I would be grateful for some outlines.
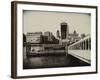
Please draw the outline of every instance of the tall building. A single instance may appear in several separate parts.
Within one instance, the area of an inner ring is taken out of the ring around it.
[[[48,41],[52,41],[52,38],[53,34],[51,32],[47,31],[45,33],[44,31],[44,36],[46,36]]]
[[[68,37],[68,35],[69,31],[68,26],[66,22],[62,22],[61,25],[61,39],[67,39]]]
[[[47,31],[45,32],[44,33],[43,38],[44,36],[43,41],[44,43],[49,44],[57,44],[59,42],[52,33],[52,32]]]
[[[57,33],[57,38],[60,38],[60,33],[58,29],[57,31],[56,35]]]

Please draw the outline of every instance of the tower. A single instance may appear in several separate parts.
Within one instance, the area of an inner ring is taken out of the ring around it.
[[[68,35],[69,31],[68,26],[66,22],[62,22],[61,25],[61,39],[67,39],[68,37]]]
[[[68,37],[69,31],[68,26],[66,22],[62,22],[61,25],[61,44],[64,45],[65,45],[66,55],[68,54]]]
[[[60,34],[58,29],[57,31],[56,35],[57,33],[57,38],[60,38]]]

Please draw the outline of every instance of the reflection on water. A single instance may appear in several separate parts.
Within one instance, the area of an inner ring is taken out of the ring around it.
[[[26,57],[26,51],[24,47],[24,51],[23,64],[23,68],[26,69],[40,68],[54,67],[66,67],[70,66],[68,67],[73,66],[87,66],[90,65],[86,63],[82,61],[81,61],[78,59],[70,55],[66,56],[46,56],[32,57]]]
[[[58,57],[54,56],[48,56],[44,57],[31,57],[27,58],[24,62],[26,65],[27,66],[31,68],[34,67],[53,67],[56,66],[54,67],[59,66],[64,66],[69,63],[69,60],[66,60],[66,56],[56,56]]]

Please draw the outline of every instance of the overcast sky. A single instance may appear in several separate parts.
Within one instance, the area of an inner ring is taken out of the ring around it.
[[[28,32],[34,32],[41,31],[43,32],[48,31],[52,32],[56,37],[56,31],[59,30],[60,30],[60,26],[61,22],[66,22],[68,25],[69,29],[69,33],[72,33],[75,29],[79,34],[84,33],[89,34],[91,30],[91,16],[89,14],[83,13],[70,13],[66,12],[66,13],[57,12],[53,12],[37,11],[24,11],[23,14],[23,28],[24,26],[23,30],[25,34]]]

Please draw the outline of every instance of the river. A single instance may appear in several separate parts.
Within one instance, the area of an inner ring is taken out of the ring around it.
[[[70,55],[64,56],[43,56],[31,57],[27,57],[26,54],[26,48],[24,48],[23,51],[24,52],[23,55],[24,55],[23,58],[23,69],[27,69],[42,68],[47,68],[62,67],[70,67],[85,66],[90,66],[90,64],[89,64],[74,57]]]

